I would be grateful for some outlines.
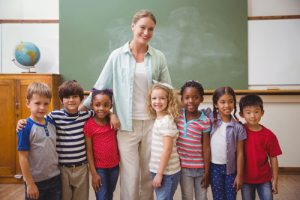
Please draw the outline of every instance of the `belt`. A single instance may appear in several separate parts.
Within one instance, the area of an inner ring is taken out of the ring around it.
[[[70,168],[74,168],[82,166],[87,164],[87,162],[81,162],[83,163],[69,164],[60,164],[60,166]]]

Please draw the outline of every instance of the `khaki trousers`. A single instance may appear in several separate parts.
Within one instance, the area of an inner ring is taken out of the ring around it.
[[[123,131],[118,131],[117,135],[121,161],[120,164],[120,200],[153,200],[153,194],[152,181],[149,169],[150,154],[152,129],[154,121],[152,120],[133,120],[133,132]]]
[[[61,177],[62,187],[62,200],[88,200],[89,198],[89,177],[88,168],[87,164],[84,164],[84,165],[72,168],[71,168],[60,166]]]

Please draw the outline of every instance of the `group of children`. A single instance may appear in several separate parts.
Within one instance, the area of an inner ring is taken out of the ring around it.
[[[180,91],[181,103],[175,91],[170,85],[162,83],[156,83],[151,87],[147,99],[147,108],[149,115],[155,119],[152,131],[151,156],[149,166],[157,199],[172,199],[179,183],[181,188],[182,199],[207,199],[207,187],[211,184],[213,199],[220,200],[229,199],[236,199],[237,190],[242,189],[242,196],[244,200],[255,199],[256,189],[260,199],[272,199],[272,193],[277,193],[278,169],[278,163],[277,156],[282,153],[276,137],[272,132],[259,123],[264,112],[262,99],[256,95],[246,95],[239,100],[240,115],[247,122],[243,125],[236,116],[236,97],[233,89],[229,87],[220,87],[213,92],[213,111],[210,108],[199,110],[199,106],[203,101],[204,90],[201,84],[194,80],[185,82]],[[91,111],[77,111],[83,98],[83,88],[75,81],[67,81],[59,87],[59,97],[64,107],[63,109],[50,112],[45,118],[51,98],[51,93],[47,85],[40,83],[33,83],[28,88],[27,105],[31,113],[24,128],[18,132],[18,146],[21,167],[25,182],[25,199],[60,199],[62,194],[62,199],[88,199],[89,182],[88,177],[88,168],[90,169],[92,184],[97,199],[112,199],[119,175],[119,164],[120,158],[117,144],[116,131],[111,128],[109,121],[110,110],[112,106],[112,90],[95,90],[92,94]]]

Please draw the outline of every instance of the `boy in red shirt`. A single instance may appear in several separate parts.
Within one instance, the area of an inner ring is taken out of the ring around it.
[[[282,152],[277,139],[274,133],[259,123],[264,113],[262,99],[257,95],[247,95],[242,97],[239,103],[240,109],[240,116],[244,118],[246,122],[245,126],[247,134],[247,139],[245,145],[245,159],[244,184],[242,188],[242,200],[255,200],[255,191],[257,190],[259,198],[265,200],[273,200],[273,194],[278,194],[277,184],[278,186],[278,161],[277,156],[282,154]]]

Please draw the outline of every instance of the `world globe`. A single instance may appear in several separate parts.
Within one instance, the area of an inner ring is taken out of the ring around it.
[[[39,61],[40,57],[40,51],[38,47],[34,44],[30,42],[21,42],[16,46],[15,51],[15,59],[13,59],[13,60],[18,67],[25,69],[29,69],[34,67],[35,64]],[[16,60],[18,63],[15,62]]]

